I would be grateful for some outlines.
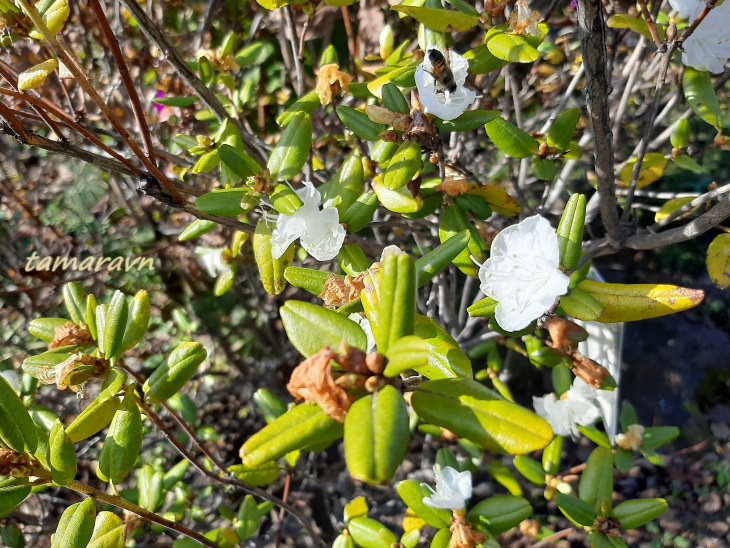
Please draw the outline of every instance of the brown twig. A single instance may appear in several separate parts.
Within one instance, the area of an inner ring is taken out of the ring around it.
[[[170,521],[149,511],[118,496],[109,494],[77,481],[73,481],[64,487],[76,492],[90,497],[103,503],[108,504],[128,512],[135,514],[148,521],[157,524],[186,536],[206,546],[214,548],[218,548],[218,544],[189,528],[181,524]],[[52,482],[51,473],[39,467],[35,467],[32,474],[41,479],[41,480],[34,485],[43,485]]]
[[[44,100],[32,96],[4,88],[0,88],[0,94],[20,99],[29,103],[33,106],[50,111],[54,115],[62,121],[62,123],[80,133],[98,147],[127,167],[134,174],[141,175],[143,172],[126,158],[109,147],[91,132],[76,122],[55,105]]]
[[[653,40],[658,50],[662,51],[665,46],[664,42],[660,38],[653,18],[649,10],[645,0],[639,0],[639,4],[644,18],[646,22]]]
[[[37,8],[26,0],[17,0],[23,10],[31,19],[36,28],[40,32],[59,58],[74,76],[78,84],[90,97],[133,152],[140,160],[154,177],[158,179],[170,194],[174,202],[180,204],[184,203],[184,199],[164,175],[139,147],[122,124],[114,115],[96,90],[91,84],[75,58],[65,44],[62,35],[54,35],[48,28],[38,12]]]
[[[666,226],[692,210],[724,194],[730,193],[730,183],[714,190],[698,196],[688,203],[653,225],[649,229],[651,230],[660,228]]]
[[[130,75],[125,59],[115,35],[98,0],[90,0],[90,4],[99,24],[117,65],[119,73],[128,95],[135,118],[141,134],[146,154],[151,162],[155,162],[154,149],[149,129],[141,103],[135,87]]]
[[[595,162],[600,202],[599,206],[602,220],[608,235],[613,240],[619,242],[626,236],[620,225],[615,193],[614,152],[608,96],[610,81],[606,41],[606,31],[601,2],[597,0],[578,0],[578,19],[582,32],[582,41],[583,61],[586,73],[586,101],[592,129]]]
[[[164,54],[166,59],[175,69],[181,77],[206,106],[210,108],[218,120],[222,122],[228,120],[237,127],[244,141],[248,145],[259,162],[266,164],[268,157],[266,150],[267,146],[254,135],[248,131],[239,121],[231,117],[216,96],[213,90],[209,89],[190,68],[186,61],[172,44],[167,37],[148,16],[136,0],[120,0],[121,4],[126,8],[135,20],[146,37]]]
[[[163,435],[196,469],[207,477],[217,482],[232,486],[269,501],[291,514],[307,531],[317,543],[322,544],[321,540],[317,534],[295,508],[277,497],[257,487],[248,485],[230,476],[226,469],[205,447],[185,421],[166,404],[162,404],[178,425],[180,425],[195,447],[218,468],[223,475],[220,475],[206,469],[175,437],[169,430],[160,416],[140,398],[136,397],[136,401],[140,408],[145,414],[158,428]],[[137,384],[142,385],[143,381],[136,373],[123,364],[116,365],[133,378]]]

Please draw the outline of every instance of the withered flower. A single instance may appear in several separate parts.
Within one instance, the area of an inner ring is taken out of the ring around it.
[[[451,540],[449,546],[451,548],[473,548],[482,543],[487,539],[486,535],[474,530],[463,514],[459,512],[454,512],[450,529],[452,534]]]
[[[340,307],[360,297],[360,293],[364,288],[363,275],[361,274],[353,278],[349,276],[342,278],[332,274],[327,279],[319,298],[323,299],[326,307]]]
[[[347,91],[352,81],[352,77],[341,71],[339,65],[335,64],[328,64],[320,67],[317,76],[317,84],[315,90],[319,96],[320,102],[323,106],[330,104],[336,95],[341,91]]]
[[[49,351],[66,346],[89,346],[94,342],[91,335],[85,326],[78,326],[72,322],[68,322],[62,326],[56,328],[53,341],[49,345]]]
[[[530,10],[527,0],[517,0],[516,4],[517,10],[512,12],[510,19],[510,23],[509,32],[513,34],[517,34],[533,36],[540,36],[541,34],[538,24],[542,17],[539,11]]]
[[[330,361],[336,358],[336,354],[329,348],[324,348],[320,352],[300,363],[294,370],[286,389],[298,400],[303,400],[309,403],[314,403],[324,410],[329,417],[343,423],[352,400],[345,390],[336,384],[331,366]]]

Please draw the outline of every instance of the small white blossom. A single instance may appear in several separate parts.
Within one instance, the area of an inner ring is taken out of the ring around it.
[[[697,18],[706,6],[706,3],[701,0],[669,0],[670,5],[678,12],[680,17],[684,19],[688,19],[692,22],[697,19]]]
[[[533,397],[533,406],[537,414],[549,422],[556,435],[565,436],[571,435],[574,439],[579,436],[578,426],[589,426],[602,417],[597,391],[593,389],[583,381],[576,377],[570,389],[559,398],[553,393],[549,394],[544,397]]]
[[[492,242],[490,258],[479,268],[480,291],[498,302],[495,313],[496,320],[500,327],[507,331],[519,331],[549,310],[560,296],[564,295],[568,290],[569,278],[559,268],[559,250],[557,234],[546,219],[536,215],[529,218],[500,232]]]
[[[367,354],[374,352],[377,348],[376,342],[374,336],[371,325],[369,321],[365,316],[358,313],[352,313],[347,317],[351,320],[357,323],[361,328],[365,334],[367,339]]]
[[[0,372],[0,374],[16,393],[18,394],[20,393],[21,385],[20,379],[17,373],[13,370],[4,370]]]
[[[195,252],[200,258],[201,263],[211,278],[216,278],[220,275],[229,273],[231,270],[231,266],[224,258],[225,248],[216,248],[196,247]]]
[[[464,511],[466,502],[472,495],[472,480],[470,471],[457,472],[454,468],[447,466],[442,469],[437,464],[434,468],[436,483],[436,490],[427,485],[426,486],[433,494],[422,499],[423,503],[433,508]]]
[[[730,55],[730,35],[727,31],[727,25],[730,20],[730,2],[726,1],[721,5],[714,7],[683,44],[682,62],[687,66],[703,71],[708,71],[716,74],[724,72],[724,66]],[[690,23],[694,22],[707,5],[700,0],[670,0],[670,4],[677,10],[682,18],[687,18]]]
[[[291,215],[279,214],[271,240],[273,257],[278,260],[295,240],[299,239],[302,247],[317,260],[322,261],[330,260],[337,256],[345,238],[345,229],[339,222],[339,214],[337,209],[333,207],[325,207],[320,211],[321,195],[309,181],[297,192],[304,204]]]
[[[476,99],[476,92],[464,86],[468,71],[468,61],[462,56],[451,51],[443,52],[438,48],[432,46],[427,48],[424,60],[416,69],[415,79],[421,101],[426,112],[434,115],[444,120],[453,120],[462,114]],[[447,63],[453,75],[456,90],[450,93],[433,75],[434,70],[428,54],[431,50],[438,50],[447,59]]]

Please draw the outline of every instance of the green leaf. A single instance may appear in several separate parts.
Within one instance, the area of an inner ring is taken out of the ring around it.
[[[500,111],[490,110],[469,110],[453,120],[445,121],[438,118],[434,118],[434,123],[441,131],[448,132],[458,132],[473,131],[490,122],[501,115]]]
[[[270,57],[276,53],[277,47],[272,43],[266,41],[258,40],[253,42],[236,53],[235,58],[236,63],[243,67],[255,65],[263,65]],[[281,4],[277,8],[290,3],[285,1],[277,3]],[[269,9],[276,9],[274,8],[266,8]]]
[[[193,106],[198,100],[198,96],[181,96],[179,97],[169,97],[159,98],[153,99],[153,102],[160,105],[173,107],[186,108]]]
[[[560,255],[560,265],[565,269],[569,271],[576,268],[580,259],[582,251],[581,247],[583,238],[586,210],[586,199],[584,194],[573,194],[566,205],[557,230]]]
[[[421,368],[427,365],[429,360],[429,348],[426,342],[418,336],[407,336],[399,339],[389,347],[386,356],[388,359],[388,363],[383,374],[389,378],[393,378],[401,373],[411,369],[416,369]]]
[[[419,197],[414,196],[407,186],[399,188],[395,190],[390,190],[381,183],[382,178],[376,177],[371,182],[372,187],[380,203],[387,209],[395,213],[405,214],[418,212],[423,206],[423,200]]]
[[[468,307],[467,311],[471,317],[479,317],[490,318],[494,316],[498,302],[490,297],[486,297]]]
[[[140,411],[134,399],[134,387],[130,386],[120,407],[115,414],[109,429],[99,458],[97,474],[102,481],[108,481],[115,485],[124,480],[131,470],[140,453],[143,437],[142,421]]]
[[[288,283],[294,286],[305,290],[314,295],[320,295],[325,287],[325,283],[331,275],[329,272],[292,266],[285,268],[284,276]]]
[[[538,143],[527,133],[501,117],[498,117],[485,125],[486,131],[489,137],[498,149],[510,157],[519,159],[527,157],[538,152]]]
[[[533,511],[529,502],[522,497],[507,495],[500,495],[491,497],[476,504],[469,512],[467,518],[470,523],[480,525],[494,535],[499,535],[517,526],[532,515]]]
[[[400,392],[391,385],[387,385],[378,392],[359,399],[350,407],[345,420],[344,433],[345,459],[352,478],[371,484],[382,484],[390,482],[397,468],[402,462],[407,450],[410,439],[408,414],[405,402]]]
[[[357,136],[366,141],[378,141],[381,133],[387,129],[387,125],[374,122],[364,113],[347,106],[340,106],[335,111],[345,127],[351,131]]]
[[[686,67],[683,74],[682,85],[686,99],[694,113],[721,132],[723,126],[722,117],[722,111],[709,73],[704,71],[699,71],[689,67]]]
[[[503,399],[494,392],[475,381],[468,379],[440,379],[424,382],[413,394],[411,402],[417,414],[424,420],[447,429],[486,449],[513,454],[524,454],[544,448],[553,438],[553,432],[548,423],[533,413],[520,406]]]
[[[646,21],[640,17],[634,17],[627,15],[620,14],[611,16],[606,23],[610,28],[629,29],[642,35],[648,40],[652,41],[653,39],[651,32]],[[663,40],[666,34],[665,25],[657,24],[656,26],[660,40]]]
[[[63,424],[57,419],[50,433],[49,444],[49,462],[51,469],[51,475],[54,483],[61,486],[67,485],[73,481],[75,477],[77,469],[77,459],[74,444],[64,429]]]
[[[691,157],[685,154],[679,154],[681,155],[671,157],[674,164],[681,169],[698,173],[705,174],[709,173],[707,169],[699,164],[698,162]]]
[[[122,343],[126,329],[129,312],[129,308],[126,297],[121,291],[117,290],[114,294],[106,312],[102,348],[105,358],[113,362],[118,358],[122,350]]]
[[[52,538],[51,543],[51,548],[87,548],[93,533],[96,515],[96,510],[94,498],[87,498],[82,502],[71,505],[62,515],[55,533]]]
[[[366,228],[372,219],[375,212],[378,206],[378,196],[374,191],[370,190],[361,195],[357,199],[347,210],[342,217],[342,221],[349,232],[357,232]]]
[[[402,337],[413,335],[415,324],[417,297],[416,274],[414,261],[406,254],[388,255],[383,262],[383,267],[378,271],[379,289],[379,301],[377,319],[369,315],[379,352],[387,355],[389,346]]]
[[[693,201],[695,198],[691,196],[670,199],[665,202],[655,214],[654,221],[659,222],[673,214],[677,211]],[[684,216],[686,216],[694,210],[691,209],[682,216],[678,217],[679,220]]]
[[[379,522],[373,519],[365,517],[355,517],[347,523],[347,528],[352,538],[359,547],[366,548],[391,548],[391,546],[398,544],[398,539],[389,529]]]
[[[529,63],[535,61],[540,57],[540,53],[524,36],[517,34],[510,34],[503,32],[500,28],[493,27],[488,34],[486,38],[485,43],[489,51],[498,59],[504,61],[520,63]]]
[[[629,500],[620,504],[614,509],[613,514],[624,530],[635,529],[644,525],[664,514],[668,508],[667,502],[663,499],[659,498],[653,499]]]
[[[228,472],[232,473],[238,480],[250,485],[262,487],[267,486],[276,481],[281,474],[281,470],[279,466],[276,462],[270,461],[255,467],[248,467],[242,464],[238,465],[234,465],[228,468]]]
[[[145,336],[150,320],[150,304],[149,295],[146,290],[140,290],[135,295],[129,308],[127,324],[121,346],[121,352],[124,352],[134,347]]]
[[[691,129],[689,120],[685,119],[680,119],[675,124],[670,137],[670,142],[674,148],[682,149],[688,146],[690,139],[690,133]]]
[[[456,203],[445,209],[441,215],[439,230],[439,240],[444,243],[466,230],[471,234],[466,248],[453,259],[453,264],[463,272],[472,277],[477,278],[479,269],[472,259],[482,263],[485,259],[486,247],[482,238],[473,223],[469,221],[463,209]]]
[[[253,175],[259,175],[262,171],[261,166],[252,158],[239,149],[227,144],[221,144],[218,149],[218,153],[222,163],[227,166],[240,178],[245,179]]]
[[[578,430],[587,438],[595,443],[599,446],[607,449],[611,449],[611,443],[607,435],[596,427],[594,426],[578,426]]]
[[[390,190],[396,190],[409,184],[414,177],[419,173],[422,167],[420,145],[414,141],[404,141],[392,156],[384,175],[384,186]]]
[[[86,294],[81,286],[74,281],[64,285],[63,292],[64,302],[66,307],[73,322],[78,325],[85,322],[86,314]]]
[[[153,403],[157,403],[165,401],[180,391],[186,382],[194,375],[198,368],[207,357],[207,351],[201,343],[185,341],[179,344],[169,355],[165,363],[157,368],[145,382],[143,388],[147,399]]]
[[[470,72],[476,75],[488,73],[502,68],[509,64],[508,62],[497,58],[490,52],[486,44],[483,44],[463,54],[469,63]]]
[[[545,479],[546,473],[542,466],[539,462],[532,458],[524,455],[514,457],[513,462],[515,467],[525,479],[536,485],[545,485]]]
[[[273,181],[280,181],[290,179],[300,173],[309,156],[312,143],[312,123],[311,118],[306,112],[297,112],[289,122],[280,139],[271,154],[267,166]]]
[[[0,516],[4,517],[8,515],[31,494],[31,488],[27,478],[15,479],[17,478],[7,478],[0,481]]]
[[[34,424],[26,408],[14,390],[4,377],[0,376],[0,443],[21,455],[27,452],[35,452],[38,443],[37,432]]]
[[[381,91],[384,107],[392,111],[407,115],[411,111],[408,103],[399,88],[394,83],[387,83],[382,87]]]
[[[428,379],[459,378],[472,378],[472,369],[471,362],[461,349],[458,344],[448,333],[445,329],[434,320],[425,316],[417,315],[416,320],[415,335],[424,340],[428,349],[428,363],[423,366],[415,367],[416,371]]]
[[[277,124],[285,128],[297,112],[301,112],[308,113],[311,117],[321,105],[319,97],[316,91],[313,91],[299,98],[281,114],[276,119]]]
[[[259,431],[246,441],[240,449],[240,455],[244,466],[250,469],[259,467],[268,462],[275,461],[292,451],[305,448],[314,444],[334,440],[342,436],[343,428],[342,424],[328,417],[323,410],[316,405],[310,404],[298,404]]]
[[[62,318],[37,318],[32,320],[28,326],[28,332],[35,337],[47,343],[51,343],[55,337],[56,329],[70,323],[68,319]]]
[[[278,295],[282,293],[286,287],[286,283],[284,275],[285,270],[290,266],[293,260],[295,252],[295,247],[292,243],[279,259],[273,257],[271,238],[273,231],[271,225],[267,221],[265,217],[261,217],[256,227],[253,239],[254,256],[257,264],[261,281],[266,292],[271,295]]]
[[[208,173],[220,165],[220,158],[217,150],[215,150],[202,154],[190,172],[194,174],[204,173]]]
[[[564,151],[568,149],[572,140],[578,122],[580,118],[580,110],[577,108],[571,108],[561,113],[550,128],[547,137],[547,144],[552,147],[556,148],[560,151]]]
[[[597,518],[596,512],[592,506],[586,502],[573,496],[563,494],[559,493],[555,499],[559,509],[572,523],[579,527],[588,527],[592,526]]]
[[[94,527],[90,541],[87,548],[124,548],[125,544],[126,526],[116,514],[108,511],[101,511],[96,517]]]
[[[553,181],[557,173],[556,161],[552,159],[535,157],[532,160],[532,170],[535,177],[540,180],[545,181]]]
[[[197,198],[195,204],[199,211],[207,214],[225,217],[234,217],[244,214],[245,210],[241,205],[241,200],[251,192],[244,188],[227,188],[225,189],[218,189],[207,193]]]
[[[663,427],[646,427],[643,434],[643,438],[642,449],[649,450],[654,450],[674,440],[680,433],[679,429],[674,426],[665,426]]]
[[[292,345],[305,357],[309,357],[315,354],[325,347],[337,349],[343,339],[352,347],[367,351],[367,337],[358,324],[332,311],[310,303],[290,300],[279,310],[283,324]]]
[[[427,505],[423,502],[423,498],[432,496],[432,492],[426,485],[414,480],[406,480],[399,483],[396,487],[397,492],[406,505],[421,519],[428,525],[434,528],[438,529],[449,528],[451,520],[451,512],[444,509],[433,508]]]
[[[613,489],[613,458],[611,449],[603,447],[596,447],[587,460],[585,469],[582,474],[579,485],[579,498],[594,507],[599,507],[603,500],[611,501]]]
[[[391,6],[392,10],[399,12],[414,18],[420,23],[433,30],[439,32],[463,32],[476,27],[479,22],[478,16],[455,11],[434,8],[403,5]]]
[[[434,249],[427,253],[422,257],[416,260],[416,267],[418,287],[422,287],[432,279],[452,262],[466,247],[471,236],[469,230],[464,230],[456,234]]]
[[[182,242],[195,240],[214,230],[217,225],[215,222],[202,219],[195,219],[178,237],[178,241]]]

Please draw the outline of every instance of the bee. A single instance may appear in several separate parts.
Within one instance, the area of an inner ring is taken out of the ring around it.
[[[435,81],[439,82],[449,93],[454,93],[457,88],[453,73],[450,68],[446,56],[437,49],[433,48],[428,51],[428,59],[432,66],[432,71],[427,71],[433,77]]]

